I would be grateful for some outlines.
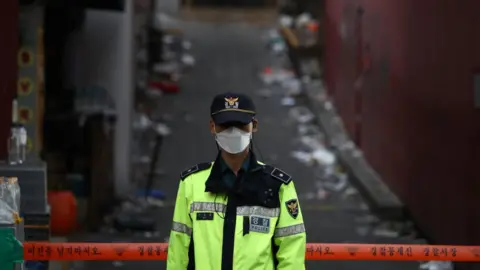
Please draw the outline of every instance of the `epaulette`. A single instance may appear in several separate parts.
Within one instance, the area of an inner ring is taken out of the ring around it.
[[[186,179],[189,176],[194,173],[208,169],[212,166],[212,163],[210,162],[204,162],[206,163],[201,163],[194,166],[189,169],[182,172],[180,176],[182,181]]]
[[[270,176],[279,181],[285,184],[289,184],[291,182],[292,178],[291,176],[279,169],[275,167],[269,165],[265,165],[264,168],[265,172],[269,174],[270,174]]]

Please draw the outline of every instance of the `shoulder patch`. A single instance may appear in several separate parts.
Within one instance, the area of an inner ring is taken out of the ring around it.
[[[265,169],[266,173],[270,174],[270,176],[279,181],[285,184],[289,184],[291,182],[292,178],[292,177],[283,171],[275,167],[269,165],[265,165]]]
[[[208,169],[212,166],[212,163],[210,162],[204,162],[206,163],[201,163],[196,165],[192,167],[187,170],[183,171],[180,175],[182,181],[186,179],[189,176],[194,173]]]
[[[295,219],[297,218],[299,213],[298,200],[296,199],[292,199],[285,202],[285,203],[287,210],[291,217]]]

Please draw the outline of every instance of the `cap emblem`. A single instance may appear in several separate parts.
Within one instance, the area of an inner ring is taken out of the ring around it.
[[[238,98],[229,97],[231,98],[225,98],[225,108],[228,109],[238,109],[239,105],[238,99],[240,98],[236,97]]]

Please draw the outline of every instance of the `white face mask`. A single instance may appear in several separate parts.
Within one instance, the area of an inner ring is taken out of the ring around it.
[[[240,153],[246,149],[250,143],[252,137],[252,133],[241,130],[235,127],[232,127],[220,132],[215,134],[215,138],[219,146],[225,151],[232,154],[236,154]]]

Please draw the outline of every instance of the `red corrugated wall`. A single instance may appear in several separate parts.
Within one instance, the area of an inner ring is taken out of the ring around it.
[[[17,59],[18,43],[19,39],[18,34],[18,19],[19,12],[18,5],[18,1],[2,1],[0,9],[0,64],[0,160],[6,159],[7,150],[6,150],[11,120],[11,104],[13,95],[16,91],[17,73]]]
[[[355,84],[361,92],[361,145],[366,157],[383,178],[408,206],[416,222],[435,242],[450,244],[480,244],[480,238],[480,176],[480,157],[480,109],[475,110],[473,96],[473,73],[480,70],[480,1],[476,0],[395,0],[326,0],[326,42],[325,77],[328,88],[333,97],[350,133],[355,135]],[[371,68],[364,68],[361,76],[357,71],[357,62],[369,57],[372,62]],[[362,16],[356,11],[360,6],[364,11]],[[358,42],[364,53],[358,54]],[[361,38],[358,37],[357,28],[361,28]]]

